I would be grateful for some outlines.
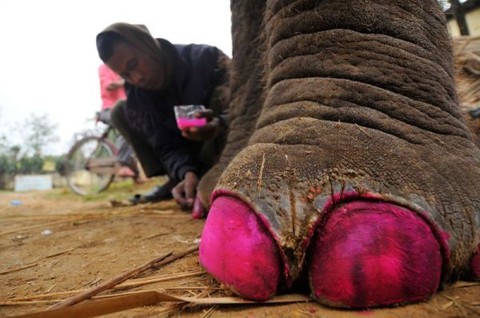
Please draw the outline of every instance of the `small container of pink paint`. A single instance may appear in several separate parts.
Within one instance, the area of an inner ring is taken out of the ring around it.
[[[196,118],[195,115],[198,112],[206,108],[202,105],[177,105],[179,106],[174,106],[174,110],[176,118],[178,128],[182,130],[186,128],[193,127],[199,127],[204,126],[207,122],[207,118]]]

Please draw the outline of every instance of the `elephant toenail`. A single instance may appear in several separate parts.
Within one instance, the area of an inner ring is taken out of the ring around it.
[[[282,270],[281,259],[279,255],[278,248],[269,232],[253,210],[241,200],[235,197],[227,196],[220,196],[214,200],[210,209],[202,235],[200,250],[200,264],[217,279],[236,293],[246,298],[258,300],[266,300],[276,292],[281,276]]]
[[[312,251],[312,260],[310,272],[310,282],[314,298],[320,302],[339,307],[358,308],[373,307],[424,300],[434,294],[440,285],[442,266],[442,256],[441,247],[431,228],[417,213],[391,203],[363,201],[354,201],[334,209],[324,224],[318,227]]]

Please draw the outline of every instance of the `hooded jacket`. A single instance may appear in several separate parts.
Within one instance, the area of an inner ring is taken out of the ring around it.
[[[199,155],[203,146],[203,142],[192,141],[184,138],[177,126],[173,107],[177,105],[200,104],[210,109],[210,101],[214,88],[224,83],[226,72],[226,66],[221,61],[229,60],[222,51],[213,46],[192,44],[186,45],[173,44],[164,39],[154,39],[145,27],[121,23],[117,23],[107,28],[102,32],[116,32],[132,44],[141,48],[156,58],[166,61],[170,69],[165,86],[160,90],[155,91],[145,90],[127,83],[125,85],[127,96],[125,110],[126,116],[132,128],[147,141],[171,178],[178,180],[183,180],[185,173],[190,170],[200,176],[210,168],[208,163],[201,160]],[[222,117],[226,116],[226,110],[223,110]]]

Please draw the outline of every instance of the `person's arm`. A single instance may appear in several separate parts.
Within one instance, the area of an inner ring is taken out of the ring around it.
[[[188,139],[198,141],[204,141],[216,138],[222,135],[226,134],[229,122],[228,117],[228,109],[229,103],[227,90],[228,88],[228,81],[230,58],[224,54],[221,50],[215,48],[217,52],[216,59],[216,66],[214,72],[214,76],[212,81],[210,98],[208,102],[207,109],[196,113],[196,118],[207,118],[207,124],[201,127],[190,127],[182,129],[182,136]]]
[[[163,164],[169,176],[177,180],[183,180],[186,172],[191,171],[197,174],[198,170],[197,166],[194,161],[188,148],[180,143],[173,142],[166,144],[154,146],[154,150],[159,159]]]
[[[165,147],[160,151],[164,153],[161,158],[170,177],[180,180],[179,184],[172,190],[172,195],[179,206],[184,210],[188,210],[192,208],[196,194],[196,191],[199,180],[199,173],[197,168],[192,159],[188,150],[180,148],[175,149],[172,147]]]
[[[191,209],[193,207],[196,195],[196,189],[199,182],[199,178],[197,174],[188,170],[183,179],[172,191],[173,197],[182,209],[187,210]]]
[[[156,133],[157,137],[151,137],[151,142],[154,146],[154,150],[157,156],[164,166],[170,178],[180,181],[178,185],[173,189],[172,194],[176,201],[182,209],[191,209],[195,198],[197,186],[200,178],[198,168],[196,163],[192,157],[191,152],[188,147],[187,141],[171,134],[166,130],[160,130]]]

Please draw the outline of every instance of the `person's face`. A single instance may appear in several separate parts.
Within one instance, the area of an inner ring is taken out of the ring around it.
[[[117,73],[132,85],[149,90],[158,90],[162,88],[165,82],[165,71],[162,64],[153,60],[150,56],[125,42],[121,42],[114,45],[114,51],[112,56],[106,63],[111,69]]]

